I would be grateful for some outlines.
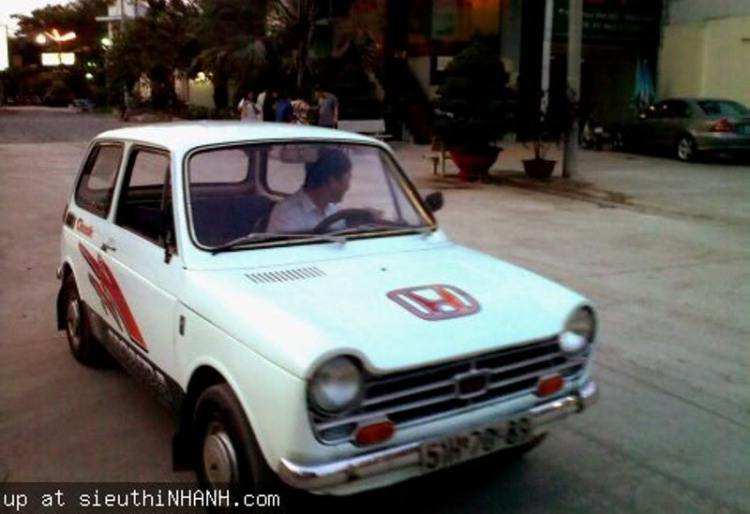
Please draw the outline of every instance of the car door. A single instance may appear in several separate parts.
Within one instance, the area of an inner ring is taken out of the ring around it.
[[[105,265],[110,269],[110,274],[119,285],[119,298],[112,326],[120,337],[115,351],[129,370],[152,385],[169,400],[171,381],[166,377],[175,376],[174,349],[176,326],[176,290],[182,268],[174,241],[174,224],[172,202],[170,154],[164,150],[134,145],[128,153],[110,229],[102,245]]]
[[[84,302],[99,318],[107,319],[107,304],[102,298],[104,290],[100,289],[101,282],[98,273],[101,248],[108,236],[110,229],[109,215],[112,208],[115,187],[125,149],[125,144],[113,142],[96,142],[91,146],[74,190],[74,197],[65,215],[65,228],[62,239],[63,255],[68,256],[72,265],[79,293]]]
[[[690,111],[689,105],[685,101],[679,100],[669,100],[664,102],[665,106],[662,110],[660,119],[658,132],[656,134],[657,142],[661,150],[670,151],[675,147],[678,137],[682,134],[687,131],[687,125],[689,121]]]

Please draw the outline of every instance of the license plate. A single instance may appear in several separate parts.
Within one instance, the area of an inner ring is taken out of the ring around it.
[[[533,428],[530,418],[520,417],[482,426],[463,432],[449,435],[425,441],[421,446],[421,468],[426,471],[432,471],[457,464],[506,448],[519,445],[530,441],[533,437]]]

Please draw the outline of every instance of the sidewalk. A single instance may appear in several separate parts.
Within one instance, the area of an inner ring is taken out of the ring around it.
[[[750,223],[750,166],[736,162],[720,160],[701,163],[683,163],[672,159],[655,156],[591,150],[579,150],[579,168],[574,179],[562,179],[562,147],[552,149],[546,158],[558,161],[554,173],[549,180],[540,181],[526,178],[521,160],[532,157],[533,150],[515,142],[503,143],[503,151],[485,179],[476,183],[463,182],[457,178],[458,169],[450,159],[446,164],[446,177],[434,175],[432,162],[424,157],[430,150],[430,145],[418,145],[394,142],[392,146],[411,177],[420,189],[460,189],[510,187],[592,203],[605,208],[623,208],[640,212],[700,220],[718,220],[735,224]]]

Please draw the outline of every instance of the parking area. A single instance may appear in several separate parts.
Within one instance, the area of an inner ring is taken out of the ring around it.
[[[422,192],[442,190],[446,207],[436,217],[451,238],[564,283],[588,296],[600,310],[601,326],[596,373],[603,395],[593,410],[570,420],[520,463],[491,458],[381,491],[342,500],[309,500],[309,506],[344,512],[376,505],[397,510],[401,505],[434,512],[750,512],[750,335],[750,166],[727,161],[686,164],[658,157],[591,151],[581,151],[580,173],[574,181],[531,182],[522,175],[520,161],[532,152],[515,143],[507,146],[486,182],[469,184],[432,174],[432,165],[424,157],[428,147],[394,143],[397,154]],[[103,129],[120,125],[114,118],[60,111],[0,111],[0,321],[7,331],[0,345],[0,481],[149,481],[164,482],[193,481],[193,474],[171,472],[171,442],[175,424],[150,394],[117,369],[96,371],[78,366],[70,355],[63,334],[56,331],[54,311],[61,219],[70,187],[89,138]]]

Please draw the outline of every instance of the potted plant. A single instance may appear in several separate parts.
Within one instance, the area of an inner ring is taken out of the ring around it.
[[[546,159],[546,156],[553,144],[557,144],[557,138],[553,139],[551,135],[543,128],[546,124],[545,116],[543,112],[538,124],[538,128],[529,136],[534,138],[531,142],[534,153],[534,159],[526,159],[522,161],[526,175],[535,179],[548,179],[552,174],[557,161]]]
[[[534,155],[534,159],[527,159],[522,161],[526,175],[535,179],[548,179],[553,173],[556,161],[545,158],[552,146],[559,143],[561,128],[553,122],[554,117],[541,108],[534,119],[529,120],[525,128],[525,139],[524,146],[528,147],[530,143],[533,149]]]
[[[443,84],[437,89],[436,114],[436,130],[444,142],[453,160],[460,169],[460,178],[464,180],[476,180],[487,173],[502,149],[495,144],[506,133],[509,115],[507,82],[508,76],[502,63],[493,50],[475,38],[470,45],[454,57],[445,69]]]

